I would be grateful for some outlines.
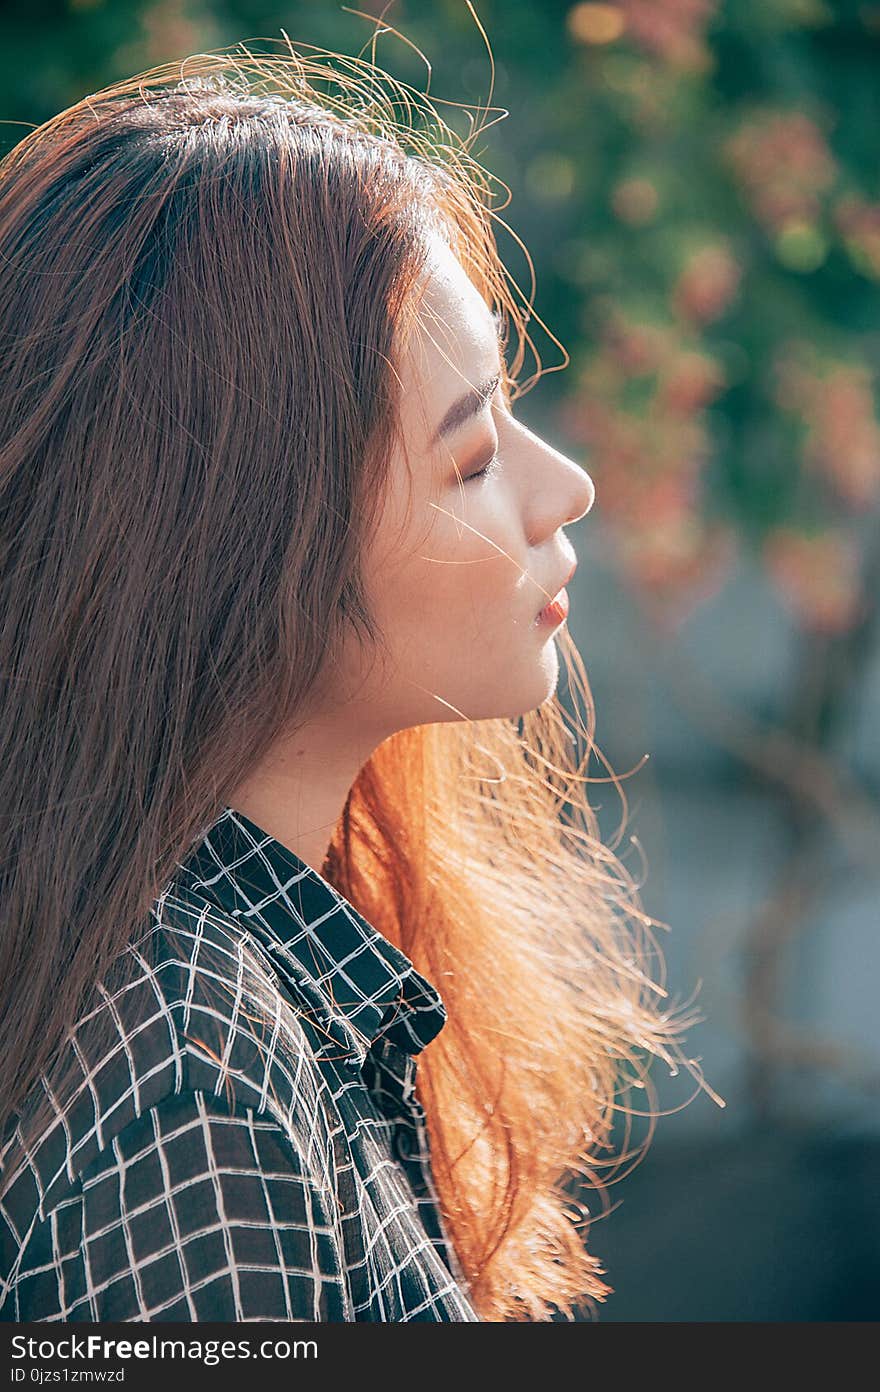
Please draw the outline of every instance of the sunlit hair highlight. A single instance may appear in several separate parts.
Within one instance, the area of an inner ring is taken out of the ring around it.
[[[380,650],[359,564],[381,510],[387,461],[398,435],[398,358],[416,319],[416,287],[432,234],[444,235],[485,300],[517,331],[503,382],[509,404],[538,379],[520,380],[534,310],[507,273],[497,251],[493,180],[470,154],[492,108],[479,111],[467,136],[455,135],[432,100],[365,61],[289,41],[283,54],[201,53],[92,93],[26,136],[0,163],[0,673],[0,976],[1,1130],[43,1073],[63,1096],[62,1047],[96,979],[123,982],[125,947],[182,859],[275,740],[297,725],[350,624]],[[651,1097],[651,1059],[701,1075],[681,1046],[692,1017],[667,1002],[661,952],[625,861],[603,841],[588,799],[596,722],[586,673],[566,628],[557,634],[575,717],[556,696],[522,718],[471,721],[438,696],[438,720],[388,738],[361,769],[329,846],[323,874],[441,990],[449,1021],[419,1060],[418,1091],[427,1112],[435,1182],[476,1310],[487,1320],[542,1320],[591,1307],[612,1289],[585,1243],[588,1215],[575,1182],[600,1191],[638,1152],[609,1153],[614,1113],[629,1117],[631,1087]],[[36,1129],[49,1114],[41,1105],[27,1123]]]

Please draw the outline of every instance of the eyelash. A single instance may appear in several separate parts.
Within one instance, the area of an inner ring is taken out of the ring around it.
[[[488,462],[479,470],[468,476],[462,481],[466,482],[493,475],[497,470],[499,459],[497,451]]]

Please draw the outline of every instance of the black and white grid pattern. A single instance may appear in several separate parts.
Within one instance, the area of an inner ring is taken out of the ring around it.
[[[57,1119],[27,1150],[15,1121],[2,1139],[3,1176],[12,1180],[0,1204],[0,1318],[15,1321],[476,1321],[464,1277],[443,1227],[431,1174],[424,1112],[415,1095],[416,1056],[442,1028],[446,1014],[436,990],[326,880],[243,814],[226,806],[155,902],[148,926],[127,947],[125,986],[95,985],[94,1005],[69,1034],[83,1081],[62,1112],[52,1099]],[[95,1012],[107,1012],[115,1033],[112,1049],[89,1058],[77,1032]]]

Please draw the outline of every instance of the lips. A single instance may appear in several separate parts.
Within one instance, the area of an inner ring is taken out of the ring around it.
[[[575,560],[561,581],[548,604],[544,606],[540,612],[540,616],[545,614],[545,610],[555,603],[559,602],[567,606],[567,596],[561,599],[563,592],[573,577],[576,571],[578,562]]]
[[[539,627],[548,624],[556,626],[565,621],[569,612],[569,603],[567,591],[563,587],[554,598],[540,613],[534,622]]]

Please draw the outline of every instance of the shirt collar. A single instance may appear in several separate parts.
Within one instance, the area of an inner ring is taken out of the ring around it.
[[[321,875],[243,813],[227,805],[179,867],[189,888],[242,923],[266,947],[280,976],[301,989],[305,985],[311,1003],[323,1011],[332,1036],[363,1063],[371,1043],[382,1036],[414,1056],[439,1032],[446,1020],[445,1007],[436,989],[416,970],[408,957],[380,933]]]

